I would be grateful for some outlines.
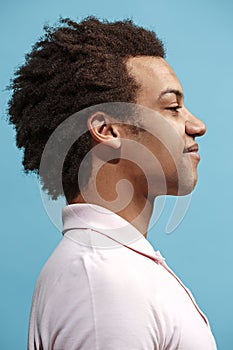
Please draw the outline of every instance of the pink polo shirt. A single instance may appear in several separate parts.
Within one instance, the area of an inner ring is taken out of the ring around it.
[[[164,259],[136,229],[125,220],[108,210],[98,206],[86,204],[74,204],[64,207],[63,212],[63,229],[64,237],[45,265],[40,275],[35,288],[30,319],[28,349],[33,350],[163,350],[215,350],[216,346],[207,320],[196,304],[190,292],[166,265]]]

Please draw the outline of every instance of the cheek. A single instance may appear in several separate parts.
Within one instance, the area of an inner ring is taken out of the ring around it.
[[[185,119],[181,114],[181,112],[179,112],[180,114],[181,115],[173,118],[171,118],[167,119],[167,120],[169,124],[172,128],[174,132],[174,134],[177,134],[177,137],[182,138],[180,139],[184,140],[185,134]]]
[[[154,137],[150,137],[145,144],[144,144],[151,154],[153,154],[152,161],[147,157],[146,152],[143,156],[145,167],[144,165],[145,173],[147,174],[150,184],[156,192],[158,194],[163,194],[171,191],[171,188],[177,187],[178,179],[178,174],[177,167],[179,167],[180,159],[180,150],[176,143],[168,144],[161,141]]]
[[[173,174],[174,177],[177,172],[177,168],[179,167],[182,160],[184,147],[184,126],[182,120],[178,120],[174,118],[169,120],[164,117],[154,117],[153,123],[148,124],[150,127],[149,132],[145,132],[141,133],[140,141],[153,155],[161,166],[165,174]]]
[[[181,142],[180,138],[175,135],[175,136],[168,138],[167,138],[163,140],[152,137],[148,141],[146,145],[147,147],[153,154],[159,162],[163,168],[165,170],[166,170],[170,168],[176,168],[180,162],[180,158],[182,157],[183,153],[183,142]]]

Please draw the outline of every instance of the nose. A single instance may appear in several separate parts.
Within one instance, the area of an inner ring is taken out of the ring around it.
[[[193,115],[192,115],[189,111],[188,116],[185,122],[185,129],[186,133],[193,137],[200,136],[204,135],[206,132],[206,127],[205,123],[198,118]]]

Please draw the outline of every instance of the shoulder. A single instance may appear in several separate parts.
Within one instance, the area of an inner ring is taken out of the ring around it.
[[[133,348],[137,349],[158,348],[159,344],[166,344],[167,340],[174,336],[176,325],[166,306],[166,302],[163,297],[163,277],[161,267],[150,260],[123,247],[114,249],[93,249],[82,246],[76,246],[74,242],[64,239],[47,262],[39,278],[34,297],[33,314],[37,314],[37,319],[41,323],[37,326],[45,332],[55,334],[56,329],[63,329],[69,336],[77,334],[79,328],[89,334],[88,338],[98,343],[100,349],[114,349],[118,348],[125,349]],[[74,336],[80,341],[79,336]]]

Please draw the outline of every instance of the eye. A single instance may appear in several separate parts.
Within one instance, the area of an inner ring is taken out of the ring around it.
[[[176,106],[164,108],[167,110],[169,110],[173,112],[179,112],[177,111],[183,107],[178,105]]]

